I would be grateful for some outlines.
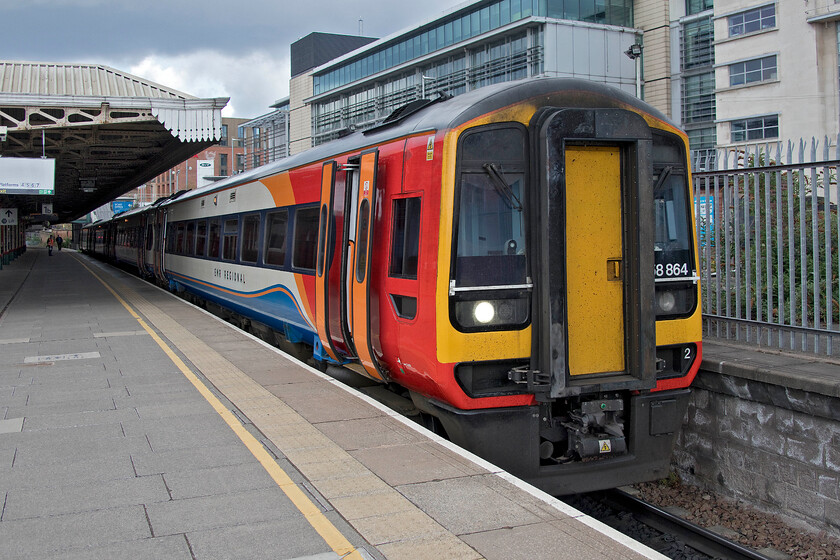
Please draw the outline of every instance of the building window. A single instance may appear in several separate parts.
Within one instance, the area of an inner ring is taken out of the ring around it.
[[[713,44],[714,38],[712,20],[711,16],[696,21],[690,22],[685,24],[683,30],[682,53],[682,66],[683,70],[687,70],[710,65],[714,63],[714,53]]]
[[[224,154],[220,154],[220,173],[223,177],[228,175],[228,154]]]
[[[684,77],[683,88],[682,123],[688,124],[715,120],[715,95],[714,76],[713,72],[702,73]]]
[[[221,146],[227,146],[228,144],[228,125],[226,124],[222,124],[221,127],[221,138],[219,144]]]
[[[742,35],[776,27],[775,16],[775,4],[769,5],[749,10],[728,17],[729,31],[729,37]]]
[[[699,13],[713,8],[714,0],[686,0],[686,11],[687,15],[691,15]]]
[[[731,142],[738,142],[767,139],[779,137],[778,115],[769,115],[733,121],[730,122]]]
[[[775,55],[751,60],[729,65],[730,86],[734,86],[773,80],[777,78],[777,60]]]

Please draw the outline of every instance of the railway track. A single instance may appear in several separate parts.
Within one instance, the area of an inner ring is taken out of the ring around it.
[[[698,525],[692,523],[632,496],[625,492],[617,489],[590,494],[589,498],[616,512],[618,516],[629,514],[638,522],[663,534],[669,540],[681,543],[700,554],[694,556],[681,553],[673,558],[699,558],[705,557],[723,560],[771,560],[770,558]],[[631,534],[630,536],[644,542],[644,539]],[[579,503],[574,503],[574,507],[579,507]],[[606,523],[610,524],[608,520],[601,519]],[[659,551],[667,555],[667,551]],[[659,543],[663,540],[660,536]]]

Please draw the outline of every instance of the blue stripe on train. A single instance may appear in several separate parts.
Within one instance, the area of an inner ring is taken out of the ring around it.
[[[279,285],[271,286],[253,293],[240,292],[241,296],[226,288],[198,281],[180,274],[172,278],[170,271],[170,276],[175,284],[201,297],[262,323],[284,334],[289,342],[303,342],[314,346],[317,338],[317,333],[302,315],[298,304],[285,286]],[[268,292],[258,296],[252,294]]]

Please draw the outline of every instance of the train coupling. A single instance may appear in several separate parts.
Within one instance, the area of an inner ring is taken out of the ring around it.
[[[545,392],[550,388],[551,378],[550,374],[532,370],[527,366],[520,366],[512,369],[508,371],[508,379],[514,383],[527,385],[529,392]]]
[[[574,451],[581,459],[626,453],[627,447],[622,420],[624,405],[623,399],[601,399],[581,402],[578,409],[570,411],[568,420],[562,423],[568,429],[569,437],[569,451]]]

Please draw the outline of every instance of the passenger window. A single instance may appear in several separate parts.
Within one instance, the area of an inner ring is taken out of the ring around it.
[[[218,258],[220,250],[220,224],[218,219],[214,219],[209,221],[209,233],[208,256],[212,258]]]
[[[256,263],[258,258],[258,243],[260,224],[260,216],[256,214],[244,217],[243,221],[242,236],[242,244],[240,257],[242,262]]]
[[[175,253],[178,254],[183,254],[184,250],[184,243],[185,225],[182,221],[182,223],[177,224],[176,228]]]
[[[389,275],[393,277],[416,279],[419,253],[420,215],[420,197],[399,199],[393,200],[393,219]]]
[[[222,258],[225,260],[235,260],[239,234],[239,227],[238,218],[228,219],[224,221],[224,233]]]
[[[186,243],[184,249],[184,254],[189,255],[193,255],[195,246],[195,222],[189,222],[186,226]]]
[[[318,207],[311,207],[297,210],[295,214],[293,257],[292,263],[293,267],[301,269],[314,270],[316,265],[317,241],[319,221]]]
[[[207,228],[207,222],[204,220],[202,220],[197,223],[196,228],[196,255],[200,257],[204,257],[206,248]]]
[[[285,264],[287,248],[286,248],[288,217],[288,210],[283,210],[278,212],[274,212],[267,215],[265,254],[265,263],[270,265],[281,266]]]

